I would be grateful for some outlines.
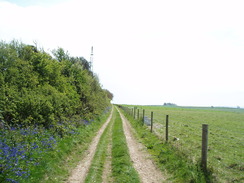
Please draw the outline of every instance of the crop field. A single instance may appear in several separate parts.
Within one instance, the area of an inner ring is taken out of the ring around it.
[[[202,124],[208,124],[208,167],[218,182],[240,182],[244,181],[244,109],[222,108],[210,108],[178,107],[154,106],[136,106],[142,115],[142,109],[145,109],[145,116],[150,119],[152,110],[154,112],[153,121],[153,132],[157,134],[164,142],[165,138],[165,127],[166,115],[169,115],[169,142],[180,151],[185,154],[195,164],[199,163],[201,158],[201,152]]]

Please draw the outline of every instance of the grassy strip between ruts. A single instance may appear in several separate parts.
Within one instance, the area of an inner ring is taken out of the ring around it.
[[[110,135],[112,126],[115,119],[113,118],[115,117],[114,114],[110,122],[104,131],[101,137],[97,147],[96,152],[92,161],[92,163],[85,181],[86,183],[95,182],[102,182],[102,175],[104,170],[104,166],[107,155],[108,152],[107,152],[109,140],[111,137]]]
[[[45,156],[38,167],[34,167],[31,174],[30,179],[24,181],[27,182],[46,182],[44,183],[53,182],[63,182],[67,179],[69,175],[71,170],[75,167],[82,157],[83,153],[87,148],[98,130],[104,123],[108,117],[110,113],[108,113],[95,120],[90,124],[80,128],[78,131],[79,133],[75,135],[67,137],[61,140],[58,144],[56,150],[49,153],[45,155]]]
[[[135,183],[140,182],[139,176],[137,172],[134,168],[131,162],[129,153],[122,125],[122,121],[119,115],[118,111],[117,111],[113,114],[115,114],[115,120],[114,125],[112,131],[112,173],[114,181],[114,182],[119,183]]]
[[[152,154],[160,169],[169,173],[173,175],[169,181],[178,182],[195,182],[199,183],[204,182],[213,182],[213,179],[210,173],[205,173],[201,170],[200,165],[191,163],[185,155],[178,151],[171,145],[167,143],[162,142],[155,134],[150,132],[146,126],[142,126],[141,121],[135,120],[129,115],[122,110],[127,119],[129,120],[136,132],[136,136],[147,148],[150,154]]]

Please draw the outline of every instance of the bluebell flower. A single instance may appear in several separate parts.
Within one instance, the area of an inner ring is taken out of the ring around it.
[[[15,127],[11,127],[10,130],[13,131],[17,129]]]
[[[6,181],[13,183],[18,183],[18,181],[11,179],[7,178]]]
[[[58,140],[54,137],[56,136],[51,135],[49,131],[42,128],[34,127],[36,128],[27,127],[29,128],[23,128],[20,126],[16,127],[12,127],[9,129],[3,130],[5,129],[0,129],[0,173],[4,175],[6,182],[16,182],[20,179],[28,178],[29,174],[29,167],[33,166],[37,166],[40,164],[39,162],[44,153],[53,149]],[[38,163],[36,158],[34,158],[38,153]],[[69,130],[68,126],[64,128]]]
[[[83,120],[83,122],[85,125],[89,125],[89,121],[85,120]]]

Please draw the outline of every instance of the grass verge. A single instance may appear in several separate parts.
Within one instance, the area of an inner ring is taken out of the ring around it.
[[[95,120],[90,124],[85,126],[78,129],[78,133],[75,135],[66,137],[61,140],[57,145],[56,150],[48,153],[44,156],[40,162],[39,166],[31,168],[31,173],[30,178],[24,181],[28,183],[33,182],[43,182],[47,183],[52,182],[63,182],[67,179],[69,175],[71,170],[75,167],[82,157],[84,151],[88,148],[89,144],[92,140],[96,133],[108,117],[110,113],[108,113]]]
[[[104,169],[105,161],[108,154],[108,150],[109,139],[111,138],[111,134],[110,136],[112,126],[115,119],[114,118],[114,114],[110,122],[104,131],[101,137],[97,147],[96,152],[92,161],[92,163],[87,176],[85,180],[86,183],[95,182],[102,182],[102,176]]]
[[[135,136],[145,145],[151,155],[152,154],[159,167],[162,171],[166,171],[173,176],[168,181],[179,182],[195,182],[199,183],[204,182],[213,182],[213,178],[210,171],[205,173],[201,169],[199,164],[194,164],[188,159],[186,155],[180,152],[169,143],[166,143],[159,139],[156,134],[150,132],[146,126],[142,126],[141,121],[135,120],[129,115],[122,110],[122,111],[126,117],[130,122],[132,126],[136,132]]]
[[[183,153],[196,165],[201,158],[202,127],[202,124],[208,124],[209,128],[208,139],[208,166],[212,171],[217,182],[243,182],[244,180],[243,172],[244,168],[244,160],[243,156],[244,148],[244,138],[243,134],[244,128],[244,109],[211,107],[178,107],[156,106],[138,106],[138,108],[143,108],[145,111],[145,116],[149,116],[152,110],[154,113],[154,131],[160,138],[165,139],[165,118],[166,114],[169,115],[169,140],[170,144]]]
[[[137,172],[134,168],[131,162],[127,145],[122,125],[122,121],[117,110],[116,109],[115,116],[115,120],[114,125],[112,131],[112,173],[114,181],[114,182],[119,183],[129,183],[127,182],[134,183],[139,183],[140,181],[139,176]]]

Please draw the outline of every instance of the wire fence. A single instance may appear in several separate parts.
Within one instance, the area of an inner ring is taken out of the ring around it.
[[[241,151],[244,150],[243,131],[239,129],[225,129],[211,123],[210,129],[208,129],[208,125],[194,122],[191,116],[185,116],[180,120],[176,119],[176,116],[172,120],[170,115],[166,115],[164,111],[158,112],[146,110],[141,108],[120,106],[122,109],[140,123],[147,126],[151,132],[156,134],[159,138],[166,142],[170,143],[185,154],[186,154],[195,162],[200,160],[202,165],[203,169],[207,169],[207,161],[208,153],[211,158],[211,167],[217,163],[221,165],[218,165],[224,167],[229,167],[226,162],[231,162],[228,151],[225,147],[232,147],[231,151],[235,152],[235,158],[241,158],[241,163],[239,160],[240,169],[242,169],[244,165],[243,159]],[[225,162],[221,163],[221,160],[226,160]]]

